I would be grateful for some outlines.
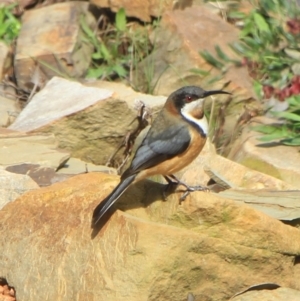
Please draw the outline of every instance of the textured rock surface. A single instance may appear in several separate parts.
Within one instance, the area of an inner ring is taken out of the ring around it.
[[[147,64],[154,67],[153,83],[157,83],[155,86],[155,93],[161,95],[167,95],[181,86],[189,84],[201,85],[207,89],[221,88],[225,83],[231,82],[227,88],[234,92],[236,98],[239,94],[244,99],[254,96],[250,79],[245,68],[235,69],[230,70],[216,83],[205,84],[209,81],[210,77],[202,78],[189,70],[196,68],[210,72],[212,77],[216,76],[215,70],[199,55],[199,51],[208,50],[212,55],[216,55],[215,46],[218,45],[229,57],[237,57],[229,47],[229,43],[237,41],[239,33],[237,29],[203,6],[197,6],[189,7],[184,10],[167,11],[163,16],[161,24],[154,36],[156,50],[146,59],[144,66],[146,68],[141,67],[138,71],[146,70]],[[142,78],[138,76],[138,81]]]
[[[3,78],[3,77],[7,71],[11,66],[12,62],[11,55],[9,52],[9,48],[4,42],[0,41],[0,82]]]
[[[208,193],[194,193],[179,206],[179,193],[171,194],[166,202],[161,202],[162,185],[148,181],[143,182],[131,188],[124,194],[117,207],[125,211],[117,210],[99,232],[94,234],[92,240],[90,225],[92,211],[96,205],[118,183],[118,178],[97,173],[76,176],[64,182],[26,194],[4,207],[0,212],[0,269],[13,283],[17,287],[20,300],[126,300],[170,300],[177,301],[186,300],[187,292],[193,292],[196,301],[211,300],[227,300],[237,292],[253,284],[265,282],[274,282],[286,287],[299,289],[299,274],[294,265],[295,256],[300,256],[300,230],[284,224],[246,206],[237,204]]]
[[[39,164],[41,166],[54,168],[55,170],[62,165],[68,160],[69,156],[67,152],[57,150],[56,148],[57,146],[56,141],[53,135],[28,135],[20,134],[18,135],[14,133],[11,135],[2,135],[5,137],[0,137],[0,166],[7,167],[13,165],[17,165],[25,163]]]
[[[297,189],[300,185],[293,185],[269,175],[249,168],[216,154],[214,147],[210,142],[207,142],[201,154],[184,170],[178,173],[182,176],[182,180],[193,185],[206,185],[206,182],[212,178],[217,183],[226,188],[263,189],[272,189],[276,190],[293,189]]]
[[[23,131],[32,131],[44,133],[53,133],[57,138],[59,148],[64,149],[71,152],[72,156],[98,165],[105,164],[110,156],[116,149],[128,132],[136,128],[137,124],[135,120],[138,112],[135,108],[135,102],[140,101],[154,110],[160,108],[165,101],[166,97],[147,95],[135,92],[131,89],[122,84],[110,84],[106,82],[96,81],[85,86],[78,83],[59,78],[52,78],[41,92],[37,93],[31,101],[21,113],[13,124],[8,128]],[[123,158],[121,151],[117,160]]]
[[[22,27],[17,41],[17,45],[15,57],[15,72],[19,88],[25,89],[32,88],[33,84],[33,77],[37,64],[39,68],[40,83],[58,74],[63,74],[69,77],[78,78],[84,76],[89,66],[93,49],[92,45],[83,41],[84,37],[81,29],[80,18],[83,17],[87,25],[93,27],[95,23],[94,17],[88,11],[88,2],[73,1],[71,2],[59,3],[38,9],[26,10],[22,18]]]
[[[280,288],[273,290],[251,291],[245,293],[230,300],[235,301],[286,301],[284,300],[292,301],[296,301],[300,300],[300,292],[299,290],[295,290],[290,288],[280,287]]]
[[[230,159],[250,168],[267,174],[287,182],[300,189],[300,156],[299,147],[292,147],[281,145],[273,145],[269,143],[265,143],[257,139],[262,136],[261,134],[250,130],[250,126],[244,129],[242,136],[235,142],[229,155]]]
[[[8,126],[11,122],[11,120],[14,120],[14,116],[18,114],[20,110],[20,109],[15,100],[4,97],[0,95],[0,127],[4,127]]]
[[[0,169],[0,210],[8,203],[14,200],[19,196],[26,192],[27,191],[35,189],[37,189],[40,187],[27,175],[20,175],[16,174]]]
[[[59,174],[69,174],[73,175],[78,174],[89,172],[101,172],[109,174],[117,174],[117,173],[116,169],[112,168],[102,165],[96,165],[82,161],[82,160],[75,158],[70,158],[62,168],[61,168],[56,172]]]
[[[109,7],[112,11],[117,12],[120,8],[124,8],[128,16],[139,18],[140,20],[148,22],[151,21],[151,17],[160,17],[164,11],[168,10],[177,9],[182,9],[186,7],[191,5],[193,1],[191,0],[175,0],[177,1],[169,0],[136,0],[132,2],[124,0],[91,0],[91,4],[92,3],[100,7]]]

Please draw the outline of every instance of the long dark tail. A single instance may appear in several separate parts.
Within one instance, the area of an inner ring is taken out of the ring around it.
[[[111,194],[106,197],[94,210],[92,219],[92,223],[91,225],[93,229],[107,211],[119,198],[126,190],[133,181],[134,180],[136,175],[131,175],[120,182],[111,193]]]

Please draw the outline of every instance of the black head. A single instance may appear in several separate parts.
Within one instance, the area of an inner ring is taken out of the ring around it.
[[[207,97],[208,96],[216,94],[231,94],[225,91],[219,90],[206,91],[199,87],[195,86],[186,86],[177,90],[171,94],[168,98],[167,102],[172,102],[175,107],[180,111],[185,105],[197,100],[203,99]]]

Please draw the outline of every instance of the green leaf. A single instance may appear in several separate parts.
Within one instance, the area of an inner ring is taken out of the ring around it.
[[[264,18],[263,16],[258,13],[254,13],[253,17],[256,25],[257,25],[258,29],[262,32],[270,32],[270,29],[268,24]]]
[[[273,125],[256,125],[258,126],[254,126],[250,128],[254,130],[255,131],[260,132],[266,134],[271,134],[278,131],[279,130],[280,130],[279,128]]]
[[[118,76],[121,77],[126,77],[127,73],[126,69],[121,65],[117,65],[113,66],[112,70],[117,73]]]
[[[205,50],[206,51],[201,51],[199,52],[200,54],[204,59],[204,60],[213,66],[219,69],[222,69],[224,66],[224,64],[219,61],[215,58],[207,51]]]
[[[126,30],[126,22],[127,22],[126,18],[126,14],[124,8],[120,8],[116,14],[115,24],[117,29],[122,32]]]
[[[258,81],[254,81],[253,86],[254,91],[256,95],[260,100],[262,96],[262,87],[263,87],[261,83]]]
[[[246,14],[242,12],[236,11],[229,11],[228,13],[228,17],[232,19],[241,19],[246,17]]]
[[[288,139],[284,139],[280,142],[286,145],[293,146],[299,146],[300,144],[300,138],[299,136],[297,137]]]
[[[263,137],[259,137],[258,140],[262,141],[267,142],[275,140],[279,140],[286,137],[283,133],[281,133],[277,132],[272,134],[261,136]]]
[[[100,51],[102,55],[104,60],[106,61],[110,61],[111,60],[111,56],[110,52],[107,47],[106,47],[104,43],[101,43],[100,47]]]
[[[229,57],[224,53],[218,45],[217,46],[216,44],[215,49],[219,58],[223,60],[229,62],[227,61],[231,61]]]
[[[291,97],[290,97],[285,100],[292,106],[299,106],[300,104],[300,95],[296,95]]]
[[[275,115],[275,116],[284,118],[291,121],[296,121],[300,122],[300,115],[293,113],[288,112],[284,111],[286,112],[273,112],[271,113]]]
[[[104,58],[103,57],[101,53],[100,52],[96,52],[92,54],[92,58],[95,60],[99,60]]]
[[[99,78],[106,74],[106,70],[105,66],[101,66],[97,68],[92,68],[88,69],[88,74],[87,72],[86,78]]]
[[[210,71],[203,70],[198,68],[193,68],[189,70],[191,72],[198,75],[202,76],[206,76],[210,74]]]

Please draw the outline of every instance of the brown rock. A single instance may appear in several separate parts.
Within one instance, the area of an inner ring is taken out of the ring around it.
[[[66,162],[70,157],[68,153],[64,151],[60,151],[55,149],[57,146],[56,141],[53,135],[21,135],[17,136],[14,132],[12,136],[8,135],[4,137],[0,137],[0,166],[6,167],[13,165],[19,165],[24,163],[31,164],[37,164],[44,167],[50,167],[55,170]]]
[[[135,17],[141,20],[146,22],[150,22],[152,17],[161,17],[162,13],[168,10],[175,9],[183,9],[188,6],[192,5],[193,0],[178,0],[174,1],[170,0],[139,0],[131,2],[123,0],[91,0],[91,3],[96,5],[96,6],[109,8],[116,13],[120,8],[124,8],[127,16]]]
[[[251,189],[271,189],[276,190],[293,189],[297,189],[297,185],[292,185],[269,175],[244,166],[221,156],[217,155],[213,145],[208,141],[199,156],[184,170],[179,173],[182,180],[192,185],[205,185],[211,179],[224,188]]]
[[[19,300],[36,300],[46,296],[50,300],[146,300],[186,300],[187,292],[193,292],[196,301],[209,300],[227,300],[237,292],[252,284],[271,281],[299,290],[299,275],[295,274],[293,259],[300,254],[300,230],[284,224],[246,206],[237,204],[208,193],[194,193],[179,206],[179,193],[172,194],[165,203],[161,201],[162,185],[148,181],[144,181],[130,188],[123,196],[117,207],[127,211],[116,211],[107,222],[99,233],[94,233],[95,237],[91,239],[90,221],[93,209],[98,203],[118,183],[118,178],[97,173],[77,176],[61,183],[26,194],[0,211],[0,271],[12,280],[18,289]],[[21,253],[23,260],[17,260]]]
[[[33,78],[37,66],[39,66],[39,86],[42,86],[43,81],[48,79],[58,74],[63,74],[69,77],[76,78],[82,77],[86,72],[89,66],[93,49],[91,44],[83,42],[83,34],[80,25],[80,17],[84,16],[87,24],[93,28],[95,21],[93,17],[88,11],[88,2],[75,1],[71,2],[60,3],[37,9],[25,11],[22,20],[22,27],[18,38],[15,59],[15,72],[19,87],[26,90],[33,87],[34,80]]]
[[[20,108],[15,100],[4,97],[0,95],[0,127],[5,127],[9,125],[14,121],[16,116],[19,114],[20,110]]]
[[[100,172],[110,174],[115,174],[116,176],[117,172],[116,169],[108,167],[109,166],[99,165],[95,165],[91,163],[88,163],[76,158],[70,158],[66,163],[65,165],[60,168],[57,172],[59,174],[68,174],[73,175],[85,173],[90,172]]]
[[[39,186],[27,175],[20,175],[16,174],[0,169],[0,210],[8,203],[15,200],[18,197],[27,191],[28,191],[39,188]]]
[[[0,41],[0,80],[1,82],[3,78],[6,73],[11,66],[12,64],[12,56],[10,52],[9,48],[5,43]]]
[[[207,89],[222,88],[224,84],[230,82],[227,88],[240,98],[244,99],[253,97],[252,84],[245,68],[236,69],[232,68],[216,83],[207,84],[211,78],[219,75],[219,71],[214,69],[199,55],[199,51],[206,50],[215,56],[216,55],[215,46],[217,45],[230,57],[239,59],[235,53],[230,48],[229,44],[238,40],[239,32],[237,29],[203,6],[193,6],[181,11],[179,10],[165,12],[157,31],[153,35],[153,39],[155,43],[155,51],[148,57],[142,65],[139,71],[144,70],[150,65],[154,69],[153,73],[152,84],[156,83],[154,93],[161,95],[167,95],[181,86],[189,84],[200,85]],[[197,68],[211,73],[211,77],[206,77],[202,78],[189,70]]]
[[[91,162],[98,165],[105,164],[110,156],[121,142],[127,133],[137,127],[136,117],[138,112],[134,107],[136,101],[141,101],[153,110],[160,108],[165,101],[166,97],[151,96],[135,92],[131,89],[121,84],[109,84],[105,82],[96,81],[89,84],[90,88],[78,83],[56,77],[49,81],[43,90],[35,95],[31,101],[21,113],[13,124],[8,129],[23,131],[32,131],[42,133],[54,133],[57,139],[59,148],[69,150],[73,157],[77,157],[87,162]],[[121,152],[116,160],[122,160],[123,156]],[[61,91],[64,91],[63,96]]]
[[[256,124],[251,123],[251,126],[244,128],[243,133],[232,147],[231,151],[228,156],[232,160],[250,168],[269,175],[289,183],[299,189],[300,187],[300,158],[299,147],[293,147],[281,145],[275,145],[272,143],[266,143],[259,140],[263,135],[250,129]],[[259,118],[261,124],[265,119]]]
[[[268,290],[250,291],[236,297],[232,299],[229,300],[234,301],[258,301],[256,300],[263,301],[286,301],[284,300],[292,301],[296,301],[300,300],[300,291],[298,290],[293,289],[289,288],[281,287],[274,290]]]

